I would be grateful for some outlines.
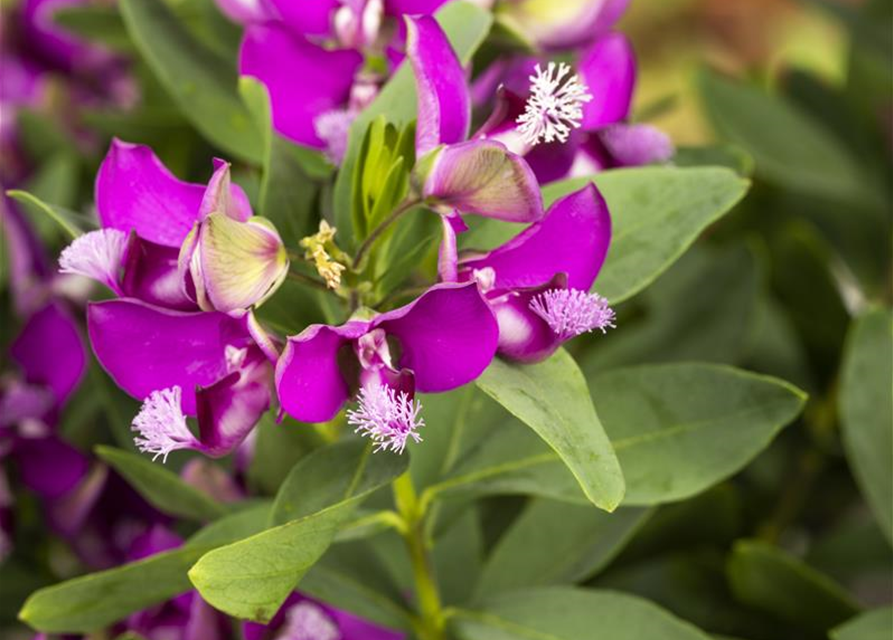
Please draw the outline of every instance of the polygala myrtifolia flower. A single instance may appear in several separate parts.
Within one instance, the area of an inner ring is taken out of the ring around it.
[[[61,271],[90,277],[109,287],[120,298],[89,304],[87,313],[88,331],[97,360],[124,391],[145,402],[134,423],[141,449],[164,457],[175,449],[192,448],[217,457],[235,449],[270,406],[272,367],[278,352],[249,311],[234,305],[258,303],[276,280],[266,269],[249,270],[248,283],[235,277],[235,291],[206,297],[212,302],[222,301],[228,313],[200,310],[195,293],[187,288],[187,273],[177,265],[184,244],[189,237],[204,250],[195,227],[201,227],[214,212],[226,217],[226,224],[250,226],[252,218],[247,198],[239,187],[229,184],[227,165],[218,162],[209,187],[182,182],[171,174],[148,147],[114,141],[98,172],[96,188],[97,209],[102,228],[79,237],[60,256]],[[250,227],[250,242],[237,232],[235,243],[201,264],[202,286],[219,286],[213,278],[244,266],[247,251],[253,263],[280,267],[279,244],[265,236],[260,244],[254,234],[267,232]],[[199,436],[195,438],[187,425],[187,416],[198,417]]]
[[[408,439],[419,440],[417,430],[424,424],[414,392],[444,392],[461,386],[477,378],[491,362],[497,348],[498,328],[492,312],[474,283],[436,285],[406,306],[377,315],[370,320],[354,319],[341,326],[312,325],[298,335],[290,337],[276,368],[276,385],[282,409],[297,420],[305,422],[322,422],[333,419],[353,393],[358,398],[358,408],[348,412],[348,422],[359,432],[369,437],[381,448],[402,451]]]
[[[611,223],[607,206],[595,186],[589,185],[556,201],[542,219],[502,246],[484,254],[471,254],[460,259],[457,269],[460,281],[477,281],[499,323],[499,354],[507,358],[524,362],[536,362],[548,357],[564,342],[580,334],[594,330],[604,331],[614,325],[614,314],[603,297],[589,292],[604,261],[610,243]]]

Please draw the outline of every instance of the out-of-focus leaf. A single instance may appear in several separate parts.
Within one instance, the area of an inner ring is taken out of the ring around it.
[[[174,516],[201,521],[212,521],[224,515],[227,511],[225,507],[203,492],[186,483],[171,471],[145,457],[110,447],[102,446],[96,448],[96,454],[120,474],[151,504],[163,512]]]
[[[745,195],[749,183],[727,168],[686,168],[649,167],[605,172],[593,178],[608,203],[612,221],[612,240],[606,261],[593,288],[615,304],[631,297],[651,283],[679,258],[705,228],[728,212]],[[578,190],[588,183],[590,178],[574,178],[543,187],[543,195],[547,205],[564,195]]]
[[[893,544],[893,466],[890,461],[893,450],[893,312],[886,309],[878,309],[868,313],[854,323],[847,342],[841,390],[842,436],[848,460],[863,493],[885,535]]]
[[[863,613],[830,631],[830,639],[835,640],[889,640],[893,635],[893,607],[886,607]]]
[[[731,81],[706,70],[700,77],[700,88],[709,117],[721,136],[749,151],[755,159],[757,174],[773,182],[804,192],[820,194],[843,201],[862,200],[865,196],[858,166],[847,149],[806,115],[780,97],[771,95],[754,87]]]
[[[510,364],[496,358],[477,381],[477,385],[537,433],[558,455],[577,479],[584,493],[594,505],[611,512],[619,505],[624,493],[624,478],[610,442],[603,429],[587,392],[585,379],[571,356],[565,350],[560,350],[546,361],[530,365]]]
[[[251,114],[238,96],[236,71],[228,60],[207,48],[193,36],[164,3],[153,0],[122,0],[120,8],[128,33],[142,56],[185,115],[208,140],[234,157],[258,164],[263,161],[263,148],[260,132],[255,126]]]
[[[484,601],[474,611],[458,610],[451,619],[452,627],[460,640],[531,640],[535,638],[545,640],[578,640],[597,635],[614,640],[641,640],[646,637],[664,640],[707,640],[708,636],[692,625],[679,619],[646,600],[619,593],[563,587],[542,587],[497,595]]]
[[[282,423],[276,424],[275,416],[272,412],[264,415],[256,427],[256,439],[254,445],[254,455],[247,473],[250,484],[266,494],[275,495],[281,485],[291,470],[301,458],[322,444],[321,440],[309,425],[304,425],[287,418]]]
[[[538,498],[533,499],[496,545],[486,561],[482,575],[475,588],[477,597],[518,588],[573,583],[587,579],[609,563],[650,515],[650,510],[641,508],[622,508],[610,515],[586,505],[579,505]]]
[[[64,30],[80,38],[116,51],[127,52],[132,52],[133,46],[118,9],[114,4],[93,4],[61,5],[53,11],[52,20]]]
[[[475,584],[481,571],[484,556],[483,539],[478,509],[473,505],[468,508],[439,536],[434,539],[432,550],[432,562],[444,605],[461,605],[469,601],[471,594],[471,585]]]
[[[679,147],[673,158],[673,165],[683,167],[719,166],[731,169],[743,177],[749,178],[753,175],[755,167],[754,159],[743,149],[735,145],[725,144],[716,144],[718,145],[691,147]]]
[[[408,465],[407,457],[384,453],[372,456],[372,445],[360,441],[350,440],[321,449],[301,459],[283,483],[271,513],[271,523],[285,523],[206,554],[189,570],[189,578],[205,599],[216,608],[235,616],[262,622],[269,621],[309,568],[315,564],[331,544],[337,530],[349,516],[360,500],[373,490],[388,483],[405,471]]]
[[[859,608],[842,588],[829,578],[777,547],[759,541],[739,541],[734,548],[727,567],[729,582],[736,599],[749,606],[764,611],[799,627],[819,633],[824,633],[859,612]]]
[[[416,117],[416,97],[414,79],[409,65],[404,65],[384,87],[374,102],[361,113],[351,126],[348,148],[338,174],[334,194],[334,208],[338,227],[343,231],[345,240],[350,240],[349,232],[352,215],[352,188],[360,147],[369,124],[380,115],[384,115],[387,121],[398,126],[404,125]],[[449,39],[461,62],[468,63],[489,32],[492,21],[491,13],[466,1],[454,1],[446,4],[435,16]]]
[[[186,573],[191,564],[209,550],[249,535],[264,527],[269,505],[260,505],[216,521],[192,537],[183,547],[158,554],[136,562],[69,580],[37,591],[26,601],[19,614],[20,619],[38,630],[49,633],[88,633],[119,620],[134,612],[156,605],[191,589]]]

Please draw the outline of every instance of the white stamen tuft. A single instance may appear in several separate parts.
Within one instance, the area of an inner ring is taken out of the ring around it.
[[[153,461],[163,455],[163,463],[171,451],[187,448],[197,448],[201,446],[189,429],[181,406],[182,390],[179,386],[154,391],[145,400],[139,412],[132,422],[131,430],[141,434],[133,440],[142,453],[154,453]]]
[[[286,614],[286,620],[281,630],[276,636],[276,640],[342,640],[342,634],[336,622],[319,606],[309,601],[301,601],[290,608]]]
[[[396,391],[385,385],[380,384],[363,387],[358,394],[358,408],[347,412],[347,420],[350,425],[356,427],[355,432],[368,437],[377,445],[375,451],[388,450],[398,453],[403,453],[408,437],[417,443],[422,441],[416,430],[424,426],[424,419],[418,417],[422,404],[411,399],[405,391]]]
[[[582,105],[592,100],[592,96],[587,92],[587,88],[576,74],[570,75],[572,69],[568,64],[549,62],[545,73],[538,63],[535,67],[535,75],[530,76],[531,86],[531,94],[527,102],[525,112],[517,118],[519,132],[526,143],[535,145],[542,141],[549,143],[555,141],[566,142],[572,129],[580,127],[583,119]]]
[[[59,259],[60,273],[82,275],[95,280],[113,289],[118,288],[118,272],[122,264],[127,243],[127,233],[116,229],[101,229],[84,234],[76,239],[62,251]]]
[[[324,141],[326,148],[326,154],[334,164],[340,165],[346,153],[350,128],[358,112],[348,109],[335,109],[321,114],[314,119],[314,130],[317,136]]]
[[[608,301],[599,295],[573,289],[552,289],[538,295],[530,302],[530,308],[549,325],[552,329],[563,341],[598,328],[604,334],[608,328],[614,328],[615,313],[608,305]]]

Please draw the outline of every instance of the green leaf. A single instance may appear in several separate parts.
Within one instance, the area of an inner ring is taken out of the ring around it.
[[[89,221],[79,214],[57,206],[46,203],[37,197],[25,191],[17,190],[10,190],[5,193],[11,198],[23,204],[27,210],[47,216],[55,222],[71,239],[75,239],[89,230]]]
[[[287,243],[297,244],[299,239],[316,231],[317,222],[313,209],[319,191],[318,182],[326,179],[331,175],[333,167],[318,150],[290,142],[275,132],[273,128],[269,94],[265,86],[254,78],[245,76],[238,79],[238,88],[243,101],[252,115],[257,129],[261,134],[259,138],[262,149],[262,165],[263,169],[258,214],[272,221]]]
[[[888,540],[893,544],[893,467],[890,460],[893,447],[893,367],[890,360],[893,349],[893,312],[888,309],[878,309],[868,313],[854,323],[847,340],[842,378],[841,397],[842,436],[847,457],[861,490]]]
[[[613,234],[608,256],[593,288],[615,304],[631,297],[647,286],[680,257],[704,229],[727,213],[746,193],[749,183],[727,168],[676,168],[650,167],[611,171],[595,176],[594,181],[607,201],[611,213]],[[576,178],[546,185],[542,194],[547,204],[586,185],[589,178]]]
[[[684,499],[696,495],[742,468],[770,443],[777,433],[800,413],[806,395],[785,382],[724,366],[701,364],[672,364],[634,367],[604,373],[591,381],[591,391],[600,416],[623,470],[626,485],[625,506],[647,506]],[[556,454],[524,430],[509,423],[500,425],[465,453],[448,478],[427,489],[430,496],[453,493],[490,494],[527,494],[584,504],[579,487]],[[542,386],[553,394],[545,403],[569,404],[562,396],[556,396],[548,385],[567,384],[564,378],[554,377]]]
[[[579,640],[596,636],[612,640],[642,640],[646,638],[665,640],[708,640],[708,636],[690,624],[677,618],[654,604],[640,598],[619,593],[564,587],[544,587],[501,594],[487,600],[473,611],[457,610],[451,619],[453,629],[460,640]]]
[[[385,453],[371,454],[372,446],[362,441],[350,440],[317,450],[299,461],[281,488],[271,515],[271,523],[287,522],[251,537],[206,554],[189,571],[190,580],[211,605],[231,615],[263,622],[270,620],[310,567],[314,565],[330,545],[338,529],[350,515],[360,500],[373,490],[389,482],[404,472],[408,465],[408,457]]]
[[[807,397],[802,391],[780,380],[718,365],[696,364],[669,364],[633,367],[609,372],[593,378],[590,383],[594,400],[619,458],[627,483],[625,505],[649,505],[689,498],[739,471],[770,443],[780,430],[800,413]]]
[[[347,151],[338,174],[334,194],[334,207],[337,217],[337,225],[347,241],[352,217],[352,199],[354,179],[360,149],[369,124],[380,115],[384,115],[387,121],[397,126],[405,125],[416,117],[416,96],[414,79],[409,65],[404,65],[384,87],[372,104],[364,110],[352,124]],[[493,18],[489,12],[466,1],[455,1],[447,4],[436,13],[436,19],[448,37],[462,64],[468,63],[489,32]]]
[[[281,423],[276,423],[274,412],[267,412],[256,426],[256,435],[254,456],[247,472],[250,486],[259,490],[264,494],[275,495],[295,464],[303,457],[322,444],[322,440],[314,429],[308,425],[301,424],[289,418],[284,419]]]
[[[813,193],[840,200],[863,200],[865,190],[860,175],[860,170],[847,149],[829,133],[796,107],[781,98],[747,85],[731,81],[706,70],[700,77],[700,90],[710,119],[719,134],[731,142],[749,151],[755,159],[757,174],[773,182],[807,193]]]
[[[586,505],[578,505],[544,499],[533,499],[498,542],[488,558],[475,591],[478,597],[518,588],[573,583],[588,579],[611,561],[650,515],[650,510],[638,508],[622,508],[610,515]]]
[[[237,75],[230,61],[210,50],[193,36],[164,3],[156,0],[121,0],[120,9],[130,36],[144,59],[185,115],[205,138],[232,156],[257,164],[263,160],[262,139],[245,104],[240,100],[237,88]]]
[[[817,633],[824,633],[859,612],[859,608],[851,599],[843,588],[823,574],[810,567],[795,557],[771,545],[756,541],[739,541],[735,545],[727,567],[729,582],[733,593],[738,600],[747,605],[767,612],[781,619]]]
[[[108,570],[76,578],[40,590],[30,596],[19,613],[19,618],[36,629],[48,633],[88,633],[122,619],[131,613],[159,604],[192,588],[185,572],[194,562],[209,550],[249,535],[263,527],[269,505],[260,505],[216,521],[195,535],[181,548],[154,555],[145,559]]]
[[[97,455],[117,471],[151,504],[163,512],[174,516],[201,521],[212,521],[226,514],[226,508],[208,495],[184,482],[177,474],[143,456],[106,446],[98,446],[96,450]]]
[[[117,7],[113,5],[104,5],[90,4],[88,5],[60,6],[53,11],[52,20],[64,30],[82,39],[101,44],[105,47],[118,51],[127,52],[132,52],[133,47]]]
[[[831,630],[830,634],[831,640],[889,640],[893,635],[893,607],[886,607],[866,612]]]
[[[576,478],[588,499],[597,506],[611,512],[619,505],[624,493],[624,478],[613,449],[606,435],[587,392],[585,379],[571,356],[565,350],[560,350],[546,361],[531,365],[511,364],[496,358],[477,381],[479,387],[534,430],[561,458]]]

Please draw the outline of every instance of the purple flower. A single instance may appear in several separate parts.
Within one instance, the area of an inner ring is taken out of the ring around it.
[[[288,598],[268,625],[249,622],[243,623],[242,629],[245,640],[270,640],[274,638],[293,640],[403,640],[404,634],[389,630],[373,624],[344,611],[335,608],[296,592]]]
[[[277,233],[264,221],[253,217],[243,191],[229,182],[228,165],[219,161],[208,188],[175,179],[149,148],[115,141],[100,169],[96,187],[97,210],[103,229],[79,237],[59,258],[62,271],[91,277],[107,286],[121,298],[88,305],[88,331],[98,361],[122,389],[145,403],[133,423],[140,449],[165,458],[172,451],[189,447],[215,457],[227,454],[241,442],[272,403],[270,381],[276,349],[245,306],[261,302],[280,282],[288,265]],[[189,415],[198,419],[199,435],[194,437],[187,424]]]
[[[475,284],[437,284],[409,305],[376,316],[371,320],[353,320],[341,326],[312,325],[296,336],[290,337],[276,368],[276,385],[283,410],[296,419],[305,422],[321,422],[333,419],[355,390],[359,390],[359,407],[348,414],[348,422],[383,448],[401,451],[408,439],[419,440],[417,430],[425,423],[419,416],[419,404],[413,400],[415,392],[443,392],[463,385],[475,379],[488,366],[496,351],[498,332],[496,320]]]
[[[559,3],[548,0],[502,0],[497,4],[496,11],[505,24],[530,40],[533,45],[548,50],[566,50],[587,44],[613,26],[626,10],[630,0],[563,0]]]
[[[273,122],[277,131],[293,141],[326,151],[332,161],[338,164],[342,160],[350,125],[358,113],[374,99],[387,74],[371,69],[396,65],[402,57],[397,50],[403,35],[403,26],[397,18],[407,13],[428,14],[437,9],[445,0],[321,0],[297,3],[290,0],[218,0],[221,9],[233,19],[246,25],[239,61],[240,74],[255,77],[265,84],[270,94]]]
[[[485,254],[476,254],[460,260],[457,268],[459,281],[476,281],[492,307],[499,325],[499,354],[510,359],[534,363],[548,357],[564,342],[583,333],[613,327],[614,314],[603,297],[589,292],[606,257],[611,235],[611,222],[606,204],[594,185],[590,185],[557,201],[549,208],[545,217],[502,246]]]

